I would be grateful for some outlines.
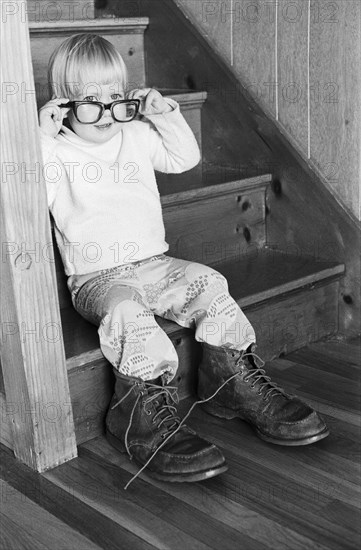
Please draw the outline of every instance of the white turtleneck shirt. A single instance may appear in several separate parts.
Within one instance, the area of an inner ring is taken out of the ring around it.
[[[167,99],[173,110],[165,114],[150,115],[145,119],[124,124],[116,135],[105,143],[99,144],[86,141],[64,126],[56,137],[52,138],[41,133],[41,141],[49,207],[55,222],[56,239],[67,275],[82,275],[132,262],[136,262],[167,251],[160,199],[155,177],[154,170],[169,173],[181,173],[194,167],[200,160],[199,148],[191,130],[181,114],[177,102]]]

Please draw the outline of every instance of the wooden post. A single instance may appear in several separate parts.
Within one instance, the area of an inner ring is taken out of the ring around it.
[[[1,419],[6,436],[0,438],[5,444],[9,444],[9,426],[11,427],[12,447],[17,458],[39,472],[44,471],[76,456],[76,445],[64,350],[52,252],[50,227],[38,134],[38,127],[28,29],[27,23],[21,10],[21,2],[5,2],[1,3],[2,98],[1,147],[2,152],[1,221],[1,330],[2,339],[1,357],[6,403],[2,398],[3,407]]]

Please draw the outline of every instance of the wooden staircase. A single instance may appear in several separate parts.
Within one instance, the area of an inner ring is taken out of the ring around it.
[[[176,175],[156,174],[161,194],[168,242],[171,246],[168,254],[213,266],[227,277],[232,295],[243,309],[256,330],[259,354],[269,360],[298,349],[306,344],[338,332],[338,320],[339,282],[344,272],[344,265],[338,262],[325,261],[275,248],[269,243],[267,231],[268,198],[273,175],[261,173],[253,177],[237,178],[232,170],[214,171],[215,176],[205,179],[201,164],[186,174]],[[77,445],[102,434],[104,417],[112,393],[112,370],[100,352],[96,328],[85,321],[72,308],[59,255],[55,249],[60,309]],[[149,21],[146,17],[136,18],[104,19],[82,22],[58,21],[54,23],[34,22],[29,25],[35,79],[39,106],[47,100],[45,76],[49,55],[64,38],[76,32],[96,32],[111,41],[122,54],[129,69],[130,88],[146,86],[148,82],[145,63],[144,37]],[[181,397],[192,395],[196,390],[197,367],[200,357],[200,347],[194,340],[192,332],[162,319],[157,320],[172,340],[181,361],[175,383],[179,386]],[[176,89],[162,88],[162,93],[177,100],[202,149],[202,107],[207,104],[207,91],[201,90],[179,89],[176,82]]]

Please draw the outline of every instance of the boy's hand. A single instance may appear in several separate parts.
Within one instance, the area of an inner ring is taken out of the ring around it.
[[[147,88],[145,89],[139,89],[133,90],[127,94],[127,99],[140,99],[141,101],[139,113],[144,116],[157,114],[161,114],[169,112],[173,110],[172,108],[158,91],[154,89]]]
[[[55,98],[46,103],[39,111],[39,124],[42,131],[47,135],[51,137],[55,138],[59,132],[63,122],[63,120],[70,109],[64,108],[60,108],[59,105],[68,102],[69,100],[65,98]]]

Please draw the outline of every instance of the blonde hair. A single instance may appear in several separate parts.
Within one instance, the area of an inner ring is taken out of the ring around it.
[[[71,36],[57,47],[50,57],[48,68],[48,79],[49,91],[52,98],[63,97],[73,100],[82,94],[87,95],[84,89],[91,85],[96,87],[100,84],[115,83],[117,88],[114,93],[119,93],[126,89],[127,83],[127,70],[121,55],[110,42],[98,35],[81,33]]]

